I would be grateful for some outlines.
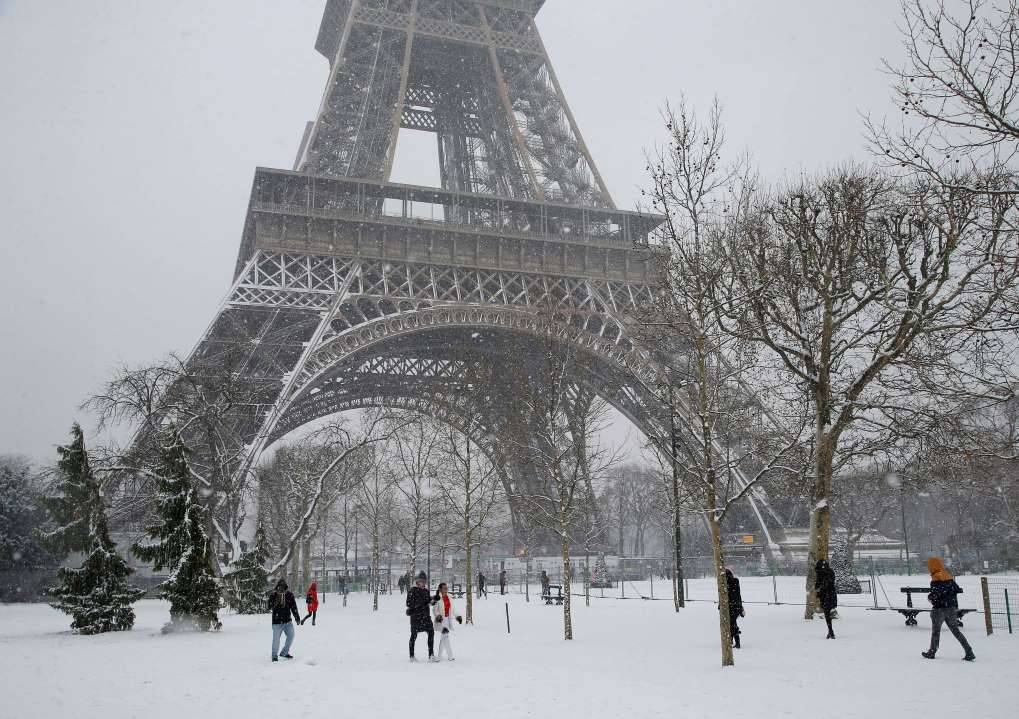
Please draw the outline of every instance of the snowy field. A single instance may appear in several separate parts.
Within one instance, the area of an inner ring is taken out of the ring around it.
[[[157,632],[167,617],[167,606],[160,601],[140,601],[135,631],[92,637],[73,636],[67,630],[68,618],[44,605],[0,606],[0,650],[3,654],[1,718],[179,719],[182,714],[219,717],[348,716],[387,719],[415,714],[492,719],[515,717],[690,717],[694,719],[808,717],[883,719],[897,717],[1015,717],[1019,703],[1019,634],[985,636],[980,615],[969,615],[965,630],[979,659],[965,664],[956,641],[945,631],[938,660],[926,661],[918,655],[928,645],[929,621],[908,629],[898,613],[868,611],[869,597],[843,597],[842,619],[836,623],[837,641],[825,641],[823,621],[804,622],[801,607],[749,603],[773,598],[771,578],[745,578],[743,584],[748,616],[742,621],[744,648],[736,652],[736,668],[720,669],[715,607],[708,601],[694,602],[678,616],[669,601],[594,599],[590,608],[575,600],[575,641],[562,641],[561,609],[495,593],[477,603],[477,623],[454,634],[455,662],[409,664],[407,660],[407,620],[401,595],[383,596],[380,612],[372,613],[369,595],[351,595],[345,609],[336,595],[327,595],[316,626],[298,627],[293,661],[271,664],[269,618],[223,614],[224,628],[218,635],[162,636]],[[796,600],[802,590],[801,578],[779,578],[780,599]],[[978,605],[978,579],[963,577],[962,606]],[[905,584],[923,585],[923,578],[884,578],[889,597]],[[693,580],[690,594],[707,600],[712,588],[708,580]],[[650,584],[627,585],[627,597],[650,593]],[[506,632],[504,599],[509,603],[512,634]],[[670,585],[655,582],[655,597],[662,597]],[[418,657],[425,657],[424,637],[419,637]]]

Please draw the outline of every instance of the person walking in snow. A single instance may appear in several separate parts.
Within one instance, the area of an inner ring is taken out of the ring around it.
[[[427,635],[428,661],[432,662],[439,661],[434,656],[434,630],[430,610],[432,599],[427,588],[427,577],[423,571],[417,577],[415,585],[408,591],[406,602],[407,608],[406,613],[410,620],[410,627],[411,631],[409,645],[410,661],[415,661],[415,646],[418,633],[424,631]]]
[[[731,635],[734,648],[741,648],[740,635],[741,631],[737,623],[738,618],[746,616],[742,601],[740,583],[728,567],[725,571],[728,594],[728,601]]]
[[[507,579],[507,573],[505,569],[502,569],[499,574],[500,595],[506,595]]]
[[[942,559],[938,557],[929,558],[927,565],[931,578],[931,589],[927,599],[932,604],[931,614],[932,630],[929,650],[921,653],[924,658],[934,659],[939,647],[942,623],[947,625],[964,650],[964,660],[972,661],[976,658],[969,643],[959,628],[957,595],[962,591],[946,568]]]
[[[832,611],[838,606],[838,598],[836,586],[836,579],[834,571],[830,566],[827,560],[817,560],[815,567],[815,591],[819,605],[823,611],[828,630],[827,639],[835,639],[832,623]]]
[[[546,571],[542,570],[540,577],[541,589],[541,593],[542,597],[546,597],[550,595],[550,579]]]
[[[440,635],[439,647],[437,657],[441,662],[444,652],[450,662],[454,660],[451,645],[451,634],[453,630],[453,620],[462,625],[462,618],[457,612],[452,598],[448,593],[448,587],[446,583],[440,583],[436,594],[433,600],[436,610],[435,623]]]
[[[277,662],[279,655],[289,660],[294,658],[290,653],[295,634],[294,624],[291,620],[291,615],[296,623],[301,621],[295,598],[285,581],[281,579],[277,583],[274,591],[270,593],[269,602],[269,607],[272,614],[272,631],[273,635],[271,661]],[[286,637],[282,652],[278,652],[279,640],[284,633]]]
[[[487,599],[486,577],[480,570],[477,576],[477,597],[481,598],[483,594]]]
[[[310,617],[314,627],[316,623],[317,609],[319,605],[317,594],[317,582],[312,582],[306,594],[306,606],[308,613],[299,623],[303,625]]]

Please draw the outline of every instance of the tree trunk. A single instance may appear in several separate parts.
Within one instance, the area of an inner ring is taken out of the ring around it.
[[[379,580],[380,572],[379,531],[379,523],[377,520],[373,522],[372,551],[372,566],[371,570],[372,574],[373,596],[373,611],[378,611],[379,607]]]
[[[585,605],[590,608],[590,552],[588,547],[585,556],[584,584],[585,596]]]
[[[472,542],[471,532],[468,525],[465,529],[465,570],[466,574],[465,579],[466,601],[465,624],[473,624],[473,571]]]
[[[568,641],[573,639],[571,603],[570,578],[571,572],[568,535],[566,526],[561,528],[561,547],[563,567],[563,579],[562,577],[564,600],[563,604],[564,630],[564,639]]]
[[[728,584],[726,580],[721,531],[715,510],[709,506],[715,504],[712,496],[709,504],[708,521],[710,528],[712,543],[718,602],[722,667],[734,665],[731,630],[729,616]]]
[[[312,567],[311,555],[312,538],[310,534],[305,537],[302,548],[302,576],[303,582],[300,586],[301,590],[305,592],[310,583]]]
[[[835,440],[830,434],[824,433],[819,419],[815,469],[816,475],[811,497],[812,502],[805,591],[806,597],[804,618],[811,620],[817,611],[817,600],[815,590],[815,565],[818,560],[829,558],[830,524],[830,500],[833,477],[833,467]]]

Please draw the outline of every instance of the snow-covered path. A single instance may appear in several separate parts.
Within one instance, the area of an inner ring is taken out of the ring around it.
[[[135,631],[92,638],[67,633],[67,618],[44,605],[0,606],[0,652],[3,656],[1,718],[30,717],[179,719],[182,713],[227,718],[247,716],[360,716],[384,719],[418,713],[489,719],[560,716],[568,704],[570,716],[599,718],[627,716],[726,719],[823,716],[834,719],[922,716],[926,719],[964,715],[990,719],[1015,716],[1019,702],[1019,634],[985,637],[979,615],[971,615],[965,630],[979,659],[965,664],[955,640],[946,631],[939,658],[931,663],[918,655],[927,646],[929,622],[908,629],[898,614],[846,607],[836,627],[838,641],[825,641],[822,622],[804,622],[799,606],[748,605],[743,627],[745,647],[736,653],[737,667],[721,670],[714,605],[699,601],[677,615],[669,602],[595,600],[589,610],[578,597],[575,607],[575,641],[561,640],[561,610],[512,595],[502,598],[495,593],[478,603],[476,626],[461,628],[453,638],[457,662],[408,664],[406,620],[401,595],[381,597],[381,611],[372,614],[367,595],[352,595],[346,608],[331,594],[320,609],[319,626],[298,627],[293,662],[269,663],[269,618],[224,615],[224,631],[211,635],[162,636],[157,631],[166,618],[165,603],[141,601]],[[771,579],[744,579],[746,599],[771,597]],[[711,584],[698,580],[691,585],[692,596],[708,597]],[[794,594],[803,580],[782,579],[781,593]],[[509,602],[512,634],[506,634],[504,599]],[[967,585],[964,606],[974,606],[978,597]],[[656,582],[656,597],[669,588]],[[424,638],[420,636],[418,656],[424,656]]]

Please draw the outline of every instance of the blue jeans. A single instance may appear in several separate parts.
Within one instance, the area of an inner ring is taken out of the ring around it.
[[[294,627],[292,621],[285,624],[272,624],[273,637],[272,648],[272,657],[275,658],[280,654],[277,651],[281,634],[286,634],[286,639],[281,653],[284,655],[289,655],[295,634]]]

